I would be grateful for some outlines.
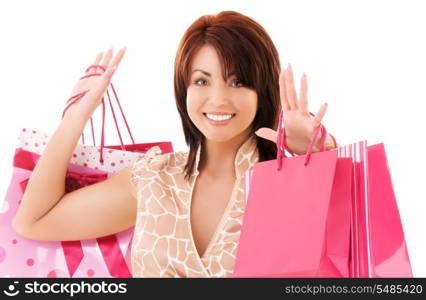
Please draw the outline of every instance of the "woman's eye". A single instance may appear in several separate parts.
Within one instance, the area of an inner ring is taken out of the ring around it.
[[[207,82],[207,81],[203,79],[198,79],[195,81],[193,82],[198,85],[199,82],[203,82],[202,83],[201,85],[205,85],[203,84]]]
[[[237,82],[237,84],[235,85],[232,86],[242,87],[243,85],[243,83],[237,79],[236,78],[233,82],[233,83]]]

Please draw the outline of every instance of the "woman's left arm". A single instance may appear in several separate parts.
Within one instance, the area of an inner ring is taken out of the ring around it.
[[[281,105],[283,112],[283,120],[286,131],[286,142],[288,149],[298,155],[306,154],[308,146],[312,140],[314,131],[321,123],[327,109],[327,103],[323,104],[316,115],[312,117],[309,112],[308,105],[308,98],[307,77],[304,72],[301,79],[299,98],[297,95],[294,84],[292,68],[290,64],[288,68],[281,71],[279,79]],[[277,142],[278,131],[273,129],[264,127],[256,131],[256,135],[274,142]],[[331,134],[327,134],[325,145],[325,151],[334,149],[338,146]],[[320,137],[313,148],[313,152],[320,152]]]

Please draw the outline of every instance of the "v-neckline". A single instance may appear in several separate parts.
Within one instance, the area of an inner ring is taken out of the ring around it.
[[[206,274],[208,274],[207,270],[202,260],[207,256],[217,238],[219,232],[222,227],[225,220],[229,214],[229,212],[232,207],[234,203],[236,187],[238,182],[238,178],[236,178],[233,186],[230,198],[227,204],[223,214],[212,236],[209,241],[207,246],[204,252],[200,257],[200,255],[194,241],[192,228],[191,215],[191,211],[193,196],[194,189],[197,182],[198,176],[199,178],[199,173],[197,173],[194,178],[192,184],[191,190],[189,196],[187,211],[188,216],[187,218],[187,222],[190,239],[191,244],[196,257]]]

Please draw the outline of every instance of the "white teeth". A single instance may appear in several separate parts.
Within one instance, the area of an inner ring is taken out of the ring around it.
[[[208,118],[216,121],[220,121],[227,120],[231,118],[232,118],[233,114],[223,115],[206,114],[206,115]]]

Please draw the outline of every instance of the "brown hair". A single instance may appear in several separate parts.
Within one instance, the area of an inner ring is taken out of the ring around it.
[[[195,54],[203,45],[208,44],[214,47],[218,54],[221,64],[224,81],[230,73],[235,72],[236,77],[247,87],[256,91],[258,98],[258,108],[254,119],[251,125],[251,133],[262,127],[277,128],[278,118],[281,108],[279,92],[279,83],[280,63],[278,53],[271,39],[263,27],[251,18],[233,11],[223,11],[215,15],[205,15],[196,20],[185,32],[180,42],[175,59],[174,72],[174,89],[176,105],[181,118],[186,142],[189,147],[189,153],[187,162],[185,166],[186,180],[193,173],[194,169],[197,148],[204,142],[204,137],[191,120],[187,112],[186,99],[189,83],[192,59]],[[268,140],[256,136],[259,155],[259,161],[275,159],[277,150],[276,144]]]

